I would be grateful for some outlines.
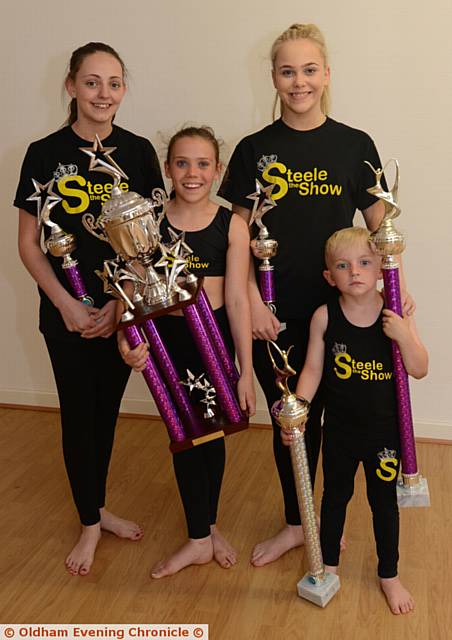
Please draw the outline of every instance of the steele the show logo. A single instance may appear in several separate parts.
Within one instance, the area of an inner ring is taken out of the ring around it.
[[[83,213],[88,210],[91,201],[99,200],[103,203],[111,197],[112,183],[101,184],[88,181],[82,176],[78,174],[78,167],[74,164],[69,164],[65,165],[60,162],[53,174],[57,184],[58,190],[63,199],[61,204],[66,213],[71,214],[78,214]],[[127,182],[122,182],[118,185],[122,191],[126,192],[130,189]],[[71,205],[66,198],[71,198]]]
[[[276,154],[263,155],[258,161],[257,164],[258,171],[262,172],[262,177],[267,183],[276,185],[272,193],[272,199],[278,200],[284,197],[288,193],[289,189],[295,189],[300,197],[312,196],[341,196],[343,189],[342,185],[332,183],[328,175],[328,171],[317,167],[313,167],[306,170],[295,170],[288,168],[283,162],[278,162]]]
[[[337,377],[344,380],[349,379],[354,374],[359,375],[363,381],[383,381],[392,379],[392,371],[383,371],[384,367],[383,363],[373,359],[369,361],[364,361],[356,360],[349,354],[345,352],[340,352],[335,354],[334,361],[335,364],[334,371]]]

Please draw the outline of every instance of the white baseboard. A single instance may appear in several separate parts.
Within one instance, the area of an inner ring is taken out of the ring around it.
[[[56,393],[48,392],[16,390],[10,389],[4,389],[0,391],[0,404],[40,407],[58,407],[58,401]],[[431,440],[452,441],[452,424],[442,423],[437,423],[415,422],[415,434],[417,438],[425,438]],[[128,398],[124,396],[121,406],[121,413],[157,416],[158,412],[155,404],[151,398],[148,400]],[[270,425],[269,415],[266,409],[257,409],[256,413],[250,420],[251,424]]]

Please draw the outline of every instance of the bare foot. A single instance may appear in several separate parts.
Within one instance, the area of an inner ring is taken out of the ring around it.
[[[251,562],[255,567],[263,566],[276,560],[289,550],[304,544],[304,537],[303,530],[301,525],[286,525],[283,529],[278,532],[275,536],[256,545],[252,553]]]
[[[337,575],[338,571],[338,566],[323,565],[325,566],[324,567],[325,572],[326,572]]]
[[[168,559],[158,562],[151,571],[151,577],[157,579],[174,574],[186,567],[190,565],[196,565],[208,563],[213,557],[213,546],[212,537],[210,536],[200,539],[190,539],[172,555]]]
[[[410,593],[402,585],[398,576],[386,579],[380,578],[380,585],[388,603],[389,607],[393,613],[397,615],[411,612],[414,608],[414,601]]]
[[[144,534],[143,529],[136,523],[121,518],[109,512],[105,508],[101,508],[100,513],[101,517],[100,524],[101,529],[111,532],[118,536],[118,537],[130,539],[136,541],[141,539]]]
[[[216,525],[210,525],[213,548],[213,554],[215,559],[220,566],[224,568],[229,568],[237,562],[237,554],[235,550],[217,529]]]
[[[83,576],[89,573],[93,560],[96,548],[101,536],[100,524],[99,523],[89,526],[82,526],[82,531],[78,542],[67,557],[65,561],[66,568],[71,575],[79,575]]]

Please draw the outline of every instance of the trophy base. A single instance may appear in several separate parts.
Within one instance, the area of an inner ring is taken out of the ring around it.
[[[324,608],[330,601],[338,591],[340,587],[340,580],[338,575],[327,572],[326,571],[324,580],[316,584],[312,582],[310,574],[308,572],[297,584],[297,591],[299,596],[309,601],[318,606]]]
[[[137,305],[135,309],[131,311],[134,318],[126,321],[121,321],[118,326],[118,330],[133,324],[139,325],[147,320],[172,313],[175,311],[180,310],[196,301],[200,290],[203,284],[203,278],[198,278],[195,287],[192,283],[182,284],[181,287],[187,295],[184,300],[180,300],[178,293],[159,303],[148,307],[144,303]]]
[[[397,496],[398,506],[402,508],[407,507],[430,507],[430,499],[427,479],[420,475],[419,476],[419,480],[414,486],[407,486],[404,484],[402,479],[398,480],[397,485]]]
[[[237,423],[229,423],[223,415],[216,415],[212,418],[208,419],[204,418],[202,410],[195,407],[199,423],[202,425],[203,433],[191,436],[180,442],[171,442],[169,447],[172,453],[195,447],[210,441],[221,438],[234,433],[247,429],[249,425],[249,421],[247,417]]]

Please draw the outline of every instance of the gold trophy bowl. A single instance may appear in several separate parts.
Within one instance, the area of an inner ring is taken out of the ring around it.
[[[259,236],[252,240],[250,244],[253,254],[256,258],[264,260],[268,260],[275,256],[277,252],[278,247],[278,243],[276,240],[269,238],[263,238]]]
[[[45,244],[51,255],[57,257],[66,258],[66,256],[76,249],[76,240],[74,235],[65,232],[59,228],[52,233],[46,241]]]

